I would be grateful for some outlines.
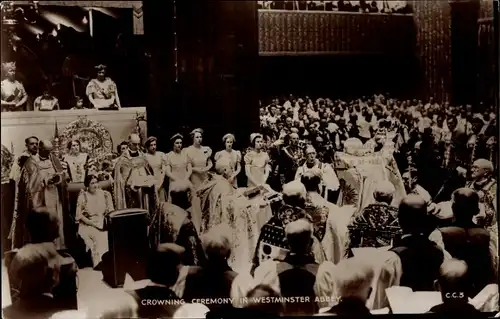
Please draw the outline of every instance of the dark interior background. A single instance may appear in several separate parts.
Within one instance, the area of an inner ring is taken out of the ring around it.
[[[406,55],[376,54],[341,54],[337,55],[301,56],[259,56],[259,96],[265,99],[288,94],[349,99],[371,94],[390,92],[392,96],[409,97],[414,97],[418,92],[419,75],[418,70],[418,62],[415,57]]]
[[[95,77],[94,65],[102,63],[108,65],[108,74],[118,85],[121,102],[123,107],[145,105],[145,83],[146,75],[143,65],[144,48],[141,37],[133,36],[133,9],[123,8],[92,9],[94,31],[94,37],[90,36],[90,19],[87,8],[72,6],[42,6],[35,23],[20,24],[16,29],[18,39],[16,52],[7,42],[8,36],[2,36],[2,61],[17,61],[17,75],[24,85],[31,99],[35,99],[48,87],[59,100],[62,109],[71,108],[75,95],[82,96],[89,79]],[[74,75],[82,79],[74,81]],[[76,95],[73,90],[73,82],[76,88]]]

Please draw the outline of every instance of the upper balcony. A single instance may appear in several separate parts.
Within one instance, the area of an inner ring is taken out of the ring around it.
[[[415,47],[416,38],[413,15],[408,13],[400,13],[395,9],[385,9],[381,7],[375,12],[353,7],[348,11],[339,11],[337,7],[318,6],[299,7],[307,3],[300,1],[280,1],[280,9],[272,8],[259,9],[259,54],[264,56],[275,55],[320,55],[343,54],[359,54],[412,53]],[[338,1],[305,1],[309,3],[338,3]],[[410,12],[406,5],[397,8],[403,8],[399,12]],[[378,1],[379,4],[392,3],[387,1]],[[349,1],[354,4],[361,1]],[[401,5],[404,1],[395,1]],[[261,2],[260,7],[265,7]]]

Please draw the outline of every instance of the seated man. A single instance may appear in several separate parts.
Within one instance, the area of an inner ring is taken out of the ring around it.
[[[370,296],[372,289],[372,281],[374,277],[374,272],[373,267],[356,258],[350,258],[341,261],[336,267],[335,272],[334,285],[337,290],[334,295],[339,301],[338,304],[330,308],[324,315],[338,315],[365,316],[370,315],[370,311],[366,306],[367,301]]]
[[[52,293],[59,281],[60,277],[60,269],[59,256],[53,244],[49,243],[40,243],[38,244],[27,244],[16,252],[9,266],[9,276],[11,279],[11,285],[17,289],[18,296],[13,296],[14,303],[3,310],[3,317],[8,319],[27,318],[48,318],[52,314],[63,309],[64,306],[57,302]]]
[[[376,202],[369,205],[353,218],[349,226],[350,234],[350,248],[365,247],[372,247],[377,248],[391,245],[394,238],[400,233],[400,229],[398,219],[398,209],[390,205],[395,191],[393,184],[388,181],[381,181],[376,184],[373,195]]]
[[[424,199],[417,195],[412,194],[405,197],[400,203],[398,217],[402,233],[401,239],[395,242],[391,251],[398,255],[401,262],[402,273],[400,281],[400,286],[408,287],[415,291],[432,291],[434,281],[438,278],[439,272],[439,268],[444,259],[444,254],[442,249],[428,238],[432,230],[430,226],[427,211],[427,206]]]
[[[254,279],[256,283],[268,285],[284,297],[295,297],[299,296],[308,297],[295,303],[286,303],[284,306],[284,315],[314,315],[319,309],[318,305],[315,301],[316,294],[314,289],[316,281],[316,276],[319,266],[314,259],[312,252],[313,240],[313,228],[311,223],[306,219],[303,218],[289,223],[285,227],[286,237],[290,250],[283,261],[268,260],[260,265],[255,271]]]
[[[467,277],[469,273],[466,262],[455,259],[451,259],[446,261],[441,265],[440,270],[439,277],[437,281],[437,285],[442,296],[443,303],[433,307],[428,312],[443,315],[451,315],[459,317],[465,315],[476,315],[480,313],[473,305],[469,304],[467,294],[470,289]]]
[[[445,247],[452,257],[462,260],[466,262],[470,271],[468,277],[470,281],[469,286],[470,290],[465,291],[468,297],[473,297],[487,285],[495,282],[493,274],[492,262],[489,250],[490,236],[489,232],[485,229],[474,224],[473,219],[479,212],[479,197],[476,192],[471,189],[465,188],[457,189],[453,194],[452,203],[452,208],[454,216],[454,221],[452,226],[446,227],[440,229]]]
[[[144,288],[129,292],[135,299],[139,307],[137,315],[141,318],[158,318],[162,317],[171,318],[175,312],[182,304],[180,299],[171,288],[176,282],[179,275],[179,267],[184,249],[178,245],[172,244],[161,244],[156,251],[152,254],[151,259],[148,264],[148,276],[152,283]],[[152,303],[152,301],[161,301],[165,301],[163,304],[159,303]]]

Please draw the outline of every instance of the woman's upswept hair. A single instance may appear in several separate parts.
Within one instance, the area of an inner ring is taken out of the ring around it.
[[[86,175],[84,181],[84,185],[85,187],[89,187],[90,184],[93,179],[97,179],[95,180],[98,181],[98,179],[97,175],[91,173]]]
[[[147,150],[150,146],[152,142],[157,142],[157,138],[153,136],[149,137],[145,142],[144,145]]]
[[[67,148],[69,151],[72,147],[73,142],[79,143],[78,144],[81,151],[81,142],[77,139],[73,140],[68,141],[67,146]]]

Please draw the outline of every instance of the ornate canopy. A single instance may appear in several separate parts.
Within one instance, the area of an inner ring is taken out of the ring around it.
[[[64,129],[61,134],[55,136],[54,143],[58,149],[61,156],[68,152],[68,142],[75,140],[79,140],[81,144],[81,151],[87,153],[89,157],[100,163],[105,159],[112,156],[113,152],[113,144],[111,136],[108,130],[100,123],[90,120],[85,115],[67,125]]]

